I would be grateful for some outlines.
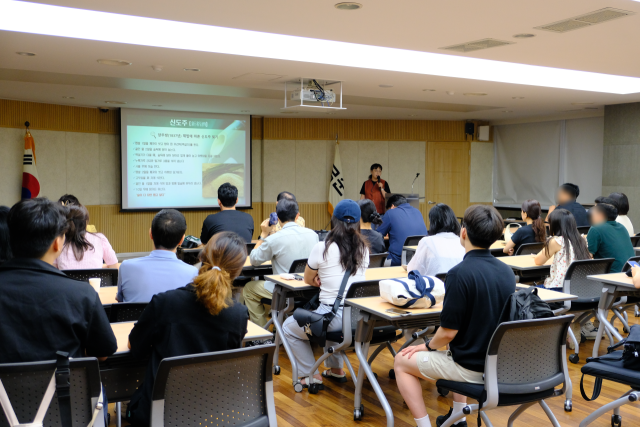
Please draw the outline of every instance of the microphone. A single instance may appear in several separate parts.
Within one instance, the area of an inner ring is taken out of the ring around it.
[[[420,173],[417,173],[415,178],[414,179],[412,183],[412,194],[414,194],[413,190],[414,184],[418,177],[419,177]]]

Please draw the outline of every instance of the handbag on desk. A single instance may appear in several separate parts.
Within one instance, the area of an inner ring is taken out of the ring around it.
[[[518,230],[517,229],[521,228],[521,224],[517,223],[510,223],[505,229],[504,236],[504,240],[507,241],[511,240],[513,235]],[[514,231],[511,230],[511,226],[512,227],[515,226],[516,230]]]
[[[294,311],[293,316],[299,326],[303,328],[310,341],[317,343],[321,347],[325,347],[328,326],[336,315],[343,299],[343,295],[349,278],[351,275],[351,271],[347,270],[344,275],[338,294],[331,311],[327,313],[321,314],[303,308],[299,308]]]

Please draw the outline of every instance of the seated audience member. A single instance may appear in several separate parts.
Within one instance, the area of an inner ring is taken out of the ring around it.
[[[69,194],[66,194],[61,197],[58,201],[60,203],[64,206],[81,206],[81,204],[78,199],[74,196]],[[97,233],[97,230],[95,226],[87,224],[86,229],[88,232],[93,233]]]
[[[261,225],[261,227],[266,226],[270,227],[269,230],[269,235],[276,233],[282,229],[282,225],[278,220],[274,225],[270,226],[269,225],[270,218],[266,218]],[[297,202],[296,198],[294,194],[286,191],[282,191],[284,192],[279,193],[277,197],[276,202],[277,203],[284,198],[286,198]],[[303,217],[299,215],[295,222],[301,227],[305,227],[305,221]]]
[[[526,222],[525,226],[521,227],[512,235],[510,239],[506,241],[506,245],[503,252],[507,254],[512,255],[517,252],[522,244],[537,243],[546,241],[546,230],[544,222],[541,216],[541,204],[536,200],[526,200],[521,207],[521,217]]]
[[[93,233],[87,232],[86,227],[89,217],[87,209],[83,206],[69,205],[67,212],[68,229],[66,233],[66,239],[63,251],[53,264],[61,270],[93,269],[102,268],[104,263],[109,268],[118,268],[118,260],[115,252],[111,246],[107,238],[101,233]]]
[[[8,215],[10,211],[10,208],[5,206],[0,206],[0,264],[12,258],[9,235],[9,230],[7,222]]]
[[[563,287],[566,273],[571,263],[575,260],[583,260],[591,258],[585,239],[578,232],[574,217],[570,212],[564,209],[555,209],[547,218],[550,225],[550,237],[546,242],[544,249],[535,256],[535,265],[543,265],[553,256],[553,260],[550,270],[550,275],[546,278],[543,286],[546,288],[561,291]]]
[[[640,268],[636,267],[633,267],[632,270],[632,281],[634,285],[635,288],[640,289]]]
[[[250,255],[250,261],[252,265],[257,266],[267,261],[271,261],[274,274],[288,273],[294,260],[308,259],[312,249],[318,242],[318,236],[316,232],[310,229],[300,226],[296,220],[299,218],[299,210],[296,200],[283,198],[278,203],[276,209],[279,221],[282,225],[281,231],[270,235],[270,227],[263,222],[260,239]],[[261,299],[271,299],[274,288],[274,282],[256,281],[251,281],[244,286],[243,295],[252,321],[263,327],[267,322],[267,313]]]
[[[390,197],[387,203],[387,211],[383,219],[383,224],[376,229],[383,236],[389,235],[390,244],[389,247],[389,257],[392,266],[397,266],[401,265],[401,256],[406,238],[410,236],[427,235],[427,230],[421,212],[417,209],[411,206],[403,196],[397,194]]]
[[[372,229],[372,225],[379,226],[383,222],[380,215],[377,211],[374,203],[369,199],[362,199],[357,202],[361,210],[360,226],[361,234],[365,237],[369,244],[370,253],[375,254],[386,253],[386,248],[383,236],[377,231]]]
[[[452,209],[446,204],[439,203],[432,207],[429,213],[429,217],[430,227],[428,232],[428,236],[421,239],[415,254],[408,264],[407,271],[411,271],[418,270],[420,274],[434,276],[440,273],[446,273],[453,267],[461,262],[465,254],[464,248],[460,243],[460,225]]]
[[[361,213],[356,201],[346,199],[339,202],[334,209],[331,222],[333,227],[323,242],[318,242],[313,248],[304,273],[304,282],[311,286],[319,287],[320,291],[319,297],[320,305],[314,312],[320,314],[325,314],[331,311],[338,295],[342,281],[347,270],[351,273],[344,291],[345,296],[352,283],[366,280],[365,273],[369,263],[369,254],[367,243],[359,230]],[[284,323],[283,327],[285,336],[299,365],[298,371],[300,375],[308,375],[315,362],[313,351],[304,328],[299,326],[292,315]],[[308,387],[311,381],[317,384],[322,384],[322,378],[332,378],[346,383],[341,354],[333,353],[324,363],[329,368],[320,375],[317,370],[312,378],[302,378],[303,387]],[[343,310],[342,305],[328,326],[327,332],[342,330],[342,316]],[[327,340],[327,346],[338,345]]]
[[[57,351],[68,352],[70,357],[96,357],[103,360],[117,351],[117,343],[99,296],[89,284],[69,278],[52,265],[63,250],[67,224],[66,207],[45,198],[23,199],[11,208],[8,218],[8,225],[13,258],[0,265],[0,336],[2,340],[0,347],[0,363],[11,363],[55,360]]]
[[[218,202],[220,209],[219,213],[209,215],[204,221],[200,238],[202,243],[205,244],[217,233],[225,231],[231,231],[236,233],[242,237],[246,243],[250,243],[252,239],[254,228],[253,218],[249,214],[236,210],[236,205],[238,201],[238,188],[228,183],[224,183],[218,189]]]
[[[421,379],[435,381],[439,379],[482,384],[488,345],[495,330],[499,323],[502,310],[509,296],[515,292],[515,276],[506,264],[492,256],[488,249],[502,235],[504,225],[502,217],[492,206],[474,205],[465,211],[459,242],[464,246],[466,254],[462,262],[450,270],[447,276],[446,290],[440,320],[441,325],[432,339],[425,344],[406,348],[396,356],[394,366],[398,388],[419,427],[431,427],[422,395]],[[437,418],[436,425],[440,426],[450,417],[453,411],[460,412],[466,404],[466,397],[453,393],[453,407],[448,414]],[[463,418],[456,426],[460,427],[468,425]],[[444,349],[448,344],[449,350]]]
[[[149,235],[156,249],[147,256],[124,261],[120,267],[118,278],[118,290],[116,298],[119,302],[149,302],[153,295],[182,287],[192,282],[199,272],[195,267],[187,264],[177,258],[176,253],[177,248],[184,239],[187,226],[185,216],[175,209],[163,209],[153,218]]]
[[[635,256],[635,252],[630,240],[628,232],[624,226],[616,221],[618,214],[618,210],[614,205],[607,203],[600,203],[592,208],[591,212],[592,226],[587,236],[588,251],[592,254],[594,259],[611,258],[615,259],[610,271],[612,273],[620,272],[627,260],[631,257]]]
[[[613,200],[617,203],[618,211],[618,216],[616,219],[616,221],[623,225],[627,230],[630,236],[635,236],[634,228],[628,216],[627,216],[630,208],[629,203],[628,197],[623,193],[614,192],[609,195],[609,198]]]
[[[589,220],[586,209],[576,201],[579,195],[579,186],[569,183],[564,183],[558,189],[556,195],[557,206],[551,206],[548,211],[549,215],[555,209],[565,209],[572,213],[576,221],[577,227],[589,226]]]
[[[185,287],[154,295],[149,305],[145,310],[129,335],[129,346],[133,357],[137,359],[150,358],[143,383],[134,393],[126,412],[127,418],[133,426],[150,426],[152,394],[156,373],[162,359],[178,356],[222,351],[240,348],[247,330],[248,318],[247,307],[232,301],[232,282],[240,274],[246,258],[246,241],[233,232],[220,232],[215,235],[203,249],[200,257],[202,264],[197,277]]]

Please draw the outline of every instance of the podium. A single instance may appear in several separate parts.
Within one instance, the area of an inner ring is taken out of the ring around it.
[[[386,206],[389,198],[394,196],[396,195],[400,195],[407,199],[408,203],[413,207],[417,209],[419,209],[419,202],[420,198],[418,194],[408,193],[386,193],[385,198],[385,206]]]

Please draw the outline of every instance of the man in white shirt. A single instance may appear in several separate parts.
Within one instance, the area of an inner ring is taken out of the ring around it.
[[[308,258],[314,245],[319,241],[317,233],[312,230],[300,226],[297,222],[299,215],[299,209],[296,201],[283,197],[277,204],[276,211],[279,220],[282,225],[282,229],[276,233],[270,235],[271,228],[266,221],[261,224],[261,232],[260,239],[250,255],[250,261],[253,266],[257,266],[271,260],[274,275],[288,273],[293,261]],[[243,291],[244,300],[249,312],[251,321],[261,326],[265,325],[268,321],[265,306],[260,300],[264,299],[271,299],[274,288],[274,283],[266,281],[253,281],[246,284]]]

